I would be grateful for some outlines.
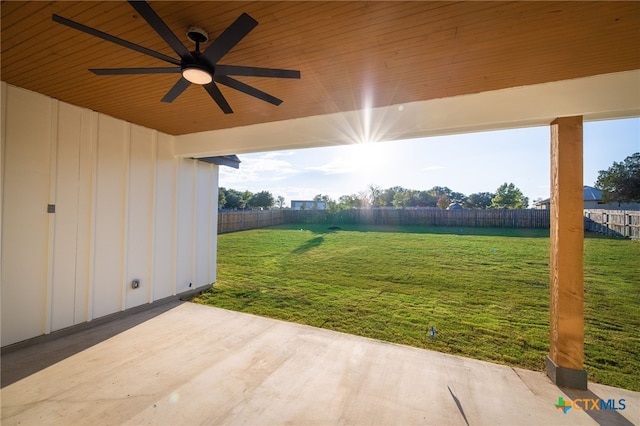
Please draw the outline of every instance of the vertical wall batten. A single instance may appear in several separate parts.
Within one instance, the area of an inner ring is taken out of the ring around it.
[[[127,294],[128,262],[128,256],[129,242],[128,238],[129,232],[129,216],[128,212],[130,188],[130,175],[131,137],[132,127],[130,123],[125,123],[124,140],[123,149],[124,153],[123,158],[123,173],[124,175],[121,195],[123,204],[122,212],[123,228],[123,235],[121,243],[122,247],[122,278],[120,282],[120,308],[123,312],[127,307]]]
[[[178,160],[179,185],[177,195],[178,212],[177,231],[177,250],[175,254],[177,261],[176,293],[187,291],[195,285],[195,277],[194,273],[195,267],[195,260],[194,255],[196,242],[194,237],[196,208],[197,204],[197,194],[196,190],[197,178],[196,160],[182,158]]]
[[[87,291],[87,308],[87,321],[94,319],[94,311],[93,306],[95,281],[96,247],[97,206],[97,190],[98,184],[97,180],[98,160],[98,127],[99,115],[95,112],[91,112],[91,145],[92,149],[91,156],[92,161],[90,210],[89,215],[90,221],[89,260],[89,279]]]
[[[212,201],[212,205],[211,210],[212,212],[210,254],[209,263],[212,269],[209,281],[212,283],[216,281],[217,267],[217,246],[218,224],[218,198],[219,176],[219,166],[215,165],[213,170]]]
[[[1,244],[3,217],[4,216],[3,205],[4,184],[5,178],[4,173],[5,167],[4,163],[5,159],[5,149],[6,129],[7,119],[6,121],[7,103],[7,84],[3,82],[0,82],[0,259],[2,259],[2,242]],[[0,281],[2,278],[2,263],[0,260]]]
[[[173,250],[175,261],[175,269],[171,295],[177,294],[178,283],[180,278],[181,272],[180,261],[181,259],[180,254],[181,252],[180,247],[181,243],[180,232],[180,225],[182,221],[181,197],[183,191],[181,191],[182,185],[182,159],[178,159],[176,167],[176,201],[175,206],[176,228],[175,249]]]
[[[153,131],[151,135],[151,179],[150,183],[151,199],[150,205],[151,211],[151,219],[149,223],[149,248],[151,253],[151,257],[148,268],[148,273],[149,281],[146,293],[146,299],[147,303],[151,303],[153,301],[153,297],[155,284],[155,273],[154,275],[156,258],[155,241],[155,234],[154,230],[156,225],[157,215],[156,203],[157,193],[157,186],[158,142],[158,131]]]
[[[154,186],[154,131],[132,124],[131,131],[129,158],[128,207],[127,264],[128,264],[126,278],[124,282],[127,308],[140,305],[149,302],[148,295],[152,285],[151,272],[153,257],[152,235],[154,226],[154,203],[153,198]],[[131,284],[134,279],[140,280],[140,287],[134,289]]]
[[[79,279],[78,274],[78,269],[79,255],[80,251],[78,246],[79,242],[79,234],[85,230],[79,227],[81,222],[80,220],[81,210],[80,201],[82,198],[82,193],[80,185],[81,181],[81,174],[82,170],[81,163],[81,149],[83,137],[82,131],[83,127],[83,115],[82,111],[79,111],[80,119],[78,132],[79,134],[79,138],[74,160],[75,160],[76,167],[74,171],[76,179],[75,198],[75,218],[76,218],[74,243],[75,251],[73,258],[73,299],[71,315],[71,323],[76,325],[76,308],[78,301],[82,293],[78,291],[78,283]]]
[[[215,269],[215,265],[212,265],[210,260],[212,256],[213,244],[214,232],[217,232],[217,226],[214,226],[215,218],[216,214],[211,214],[208,221],[209,227],[208,231],[207,256],[207,276],[209,282],[213,282],[213,272]],[[214,190],[217,187],[215,183],[215,177],[217,174],[217,167],[212,164],[210,166],[210,186],[208,208],[209,213],[217,210],[217,207],[214,211],[214,199],[217,201],[217,190],[214,198]]]
[[[172,154],[172,139],[166,135],[157,133],[157,143],[155,161],[155,178],[154,183],[155,193],[153,210],[154,214],[154,229],[153,264],[154,270],[153,299],[155,300],[175,294],[176,260],[176,230],[177,204],[176,199],[177,161]]]
[[[45,313],[44,334],[50,333],[52,320],[53,310],[52,304],[53,300],[54,273],[55,241],[55,214],[49,213],[47,217],[48,231],[47,244],[48,242],[47,252],[47,279],[45,289]],[[49,198],[48,205],[56,205],[56,180],[57,160],[58,138],[58,101],[54,99],[50,99],[50,123],[51,127],[50,132],[49,161],[50,165],[49,170]]]
[[[195,262],[194,275],[194,284],[201,285],[208,282],[209,278],[209,237],[211,217],[211,209],[210,211],[212,191],[211,185],[212,181],[212,164],[197,161],[196,164],[196,197],[194,209],[195,216],[194,225],[194,258]]]
[[[51,272],[52,277],[51,318],[52,329],[58,329],[73,325],[76,299],[76,272],[77,256],[81,253],[77,247],[79,197],[79,178],[82,111],[64,103],[59,103],[56,116],[57,130],[54,135],[57,145],[55,162],[56,166],[51,178],[56,186],[55,201],[55,213],[50,215],[54,220],[53,262]]]
[[[75,271],[75,298],[73,324],[77,324],[89,320],[89,294],[91,286],[91,267],[93,224],[92,220],[93,208],[92,196],[94,187],[95,145],[93,119],[93,112],[82,109],[81,114],[80,142],[78,150],[78,175],[76,249],[77,249]]]
[[[197,237],[196,233],[197,225],[198,195],[198,164],[197,160],[187,160],[191,162],[192,178],[191,184],[192,188],[191,219],[191,240],[190,255],[191,265],[190,282],[189,286],[186,290],[190,289],[197,279],[196,271],[197,263],[196,249],[197,247]]]
[[[93,300],[94,308],[94,315],[98,317],[121,310],[123,305],[123,287],[126,225],[125,219],[126,213],[126,195],[127,173],[128,131],[127,123],[104,115],[99,115],[98,124],[98,165],[97,169],[96,242],[94,294]]]

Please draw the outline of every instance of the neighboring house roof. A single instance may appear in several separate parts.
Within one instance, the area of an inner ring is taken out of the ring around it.
[[[323,210],[326,209],[327,202],[324,200],[291,200],[291,209],[297,209],[301,207],[315,209]]]
[[[583,188],[583,201],[602,201],[602,191],[599,190],[593,187],[588,186],[584,185]],[[550,204],[550,198],[546,198],[548,199],[541,200],[535,203],[535,205]]]
[[[602,191],[599,190],[595,188],[588,186],[584,186],[583,189],[583,199],[586,201],[601,201],[602,199]]]

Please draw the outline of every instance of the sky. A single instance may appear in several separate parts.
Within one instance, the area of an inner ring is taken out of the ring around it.
[[[502,183],[514,183],[531,201],[550,197],[550,126],[527,128],[385,142],[375,142],[332,147],[279,151],[239,155],[241,162],[239,170],[221,166],[219,182],[220,187],[252,192],[269,191],[275,198],[280,195],[285,198],[285,205],[289,207],[292,200],[310,200],[318,194],[326,194],[336,201],[340,196],[366,191],[371,184],[384,189],[395,186],[418,190],[427,190],[435,186],[444,186],[467,195],[479,192],[494,192]],[[584,122],[583,137],[584,185],[594,186],[599,170],[606,170],[613,164],[640,150],[640,118]]]

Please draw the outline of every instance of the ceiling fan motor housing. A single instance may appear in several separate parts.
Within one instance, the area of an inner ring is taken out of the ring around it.
[[[197,45],[208,41],[208,33],[202,28],[198,26],[190,26],[187,31],[186,34],[188,38],[192,42]]]

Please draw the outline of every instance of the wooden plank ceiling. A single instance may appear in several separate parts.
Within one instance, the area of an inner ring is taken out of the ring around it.
[[[640,68],[640,2],[214,2],[186,2],[156,1],[149,4],[191,51],[193,46],[184,35],[188,26],[197,25],[207,30],[213,40],[244,11],[260,24],[231,50],[219,63],[301,70],[301,80],[242,77],[236,78],[285,101],[277,107],[223,86],[219,86],[235,113],[226,116],[202,88],[192,85],[170,105],[159,101],[178,79],[178,75],[94,76],[87,68],[170,66],[169,64],[53,22],[52,12],[175,58],[175,54],[127,2],[20,2],[8,1],[1,4],[1,75],[3,81],[109,115],[175,135],[359,109],[365,106],[385,106]]]

